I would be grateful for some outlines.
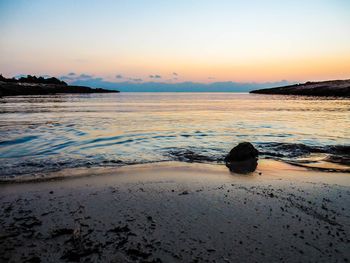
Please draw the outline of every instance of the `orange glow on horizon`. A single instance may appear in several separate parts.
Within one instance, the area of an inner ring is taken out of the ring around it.
[[[300,58],[291,58],[270,60],[266,59],[242,62],[243,61],[232,62],[184,60],[183,58],[166,60],[165,58],[128,58],[120,59],[108,57],[98,57],[92,58],[83,63],[79,61],[74,61],[68,64],[66,59],[61,57],[40,60],[36,60],[34,66],[30,62],[30,57],[27,64],[19,64],[17,68],[1,73],[10,77],[12,71],[41,75],[46,74],[60,76],[67,74],[67,68],[72,68],[77,73],[85,73],[104,78],[110,81],[116,81],[115,76],[117,73],[126,76],[141,78],[145,81],[157,81],[148,79],[149,74],[159,74],[163,78],[156,80],[160,82],[182,82],[186,81],[201,82],[231,81],[240,82],[264,82],[285,80],[294,81],[299,81],[337,79],[343,79],[350,78],[350,56],[336,57],[328,56],[330,57]],[[177,79],[174,79],[172,75],[173,71],[178,73]],[[53,64],[51,60],[57,61]]]

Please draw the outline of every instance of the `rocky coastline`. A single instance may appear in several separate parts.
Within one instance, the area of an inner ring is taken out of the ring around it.
[[[31,76],[23,77],[18,79],[12,78],[13,79],[8,79],[0,75],[0,96],[7,96],[30,95],[44,95],[65,93],[69,94],[80,93],[117,93],[120,91],[114,90],[110,90],[99,88],[92,88],[85,86],[81,86],[69,85],[63,81],[56,78],[47,78]]]
[[[317,82],[308,82],[301,84],[296,84],[287,86],[255,90],[254,90],[249,93],[258,94],[268,94],[291,95],[315,96],[328,97],[350,97],[350,79],[345,80],[333,80]]]

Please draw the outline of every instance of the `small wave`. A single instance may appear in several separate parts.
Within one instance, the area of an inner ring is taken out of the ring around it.
[[[263,143],[257,144],[260,151],[260,154],[270,156],[288,157],[291,158],[298,157],[309,154],[314,153],[325,153],[337,155],[342,156],[342,155],[346,156],[350,156],[350,145],[337,145],[315,146],[298,143],[282,143],[272,142],[270,143]]]
[[[259,146],[260,155],[270,158],[280,160],[290,164],[299,166],[310,169],[322,171],[345,172],[350,172],[350,145],[335,145],[315,146],[302,144],[284,143],[278,143],[274,142],[272,143],[261,143]]]
[[[185,162],[201,162],[218,163],[223,162],[224,158],[223,156],[217,157],[219,156],[205,154],[193,151],[188,149],[175,148],[166,152],[166,156],[170,157],[171,160]]]
[[[297,161],[286,161],[286,163],[297,166],[302,167],[308,169],[320,171],[325,172],[335,172],[346,173],[350,173],[350,168],[349,168],[346,166],[338,166],[334,167],[334,166],[325,162],[309,162],[301,161],[303,162]]]
[[[85,155],[56,155],[45,154],[45,156],[38,155],[24,158],[2,158],[0,168],[0,182],[3,179],[9,180],[19,178],[23,176],[48,173],[68,168],[103,167],[109,167],[167,161],[177,161],[193,163],[224,163],[224,159],[227,153],[227,149],[212,145],[205,145],[201,147],[161,147],[151,152],[146,147],[144,153],[139,153],[138,151],[124,152],[121,149],[119,153],[111,154],[102,153]],[[321,171],[350,172],[350,146],[346,145],[330,145],[316,146],[303,144],[268,142],[262,143],[253,143],[259,150],[261,159],[267,158],[282,161],[291,164]],[[65,144],[58,144],[53,149],[60,149],[69,145],[67,141]],[[106,143],[112,143],[114,144],[122,142],[110,142],[102,140],[104,148]],[[135,137],[129,141],[141,139]],[[93,145],[94,148],[102,145]]]
[[[326,157],[325,160],[333,163],[338,163],[344,165],[350,165],[350,156],[342,156],[334,155],[330,155]]]
[[[39,137],[37,136],[27,136],[19,138],[18,138],[14,140],[0,141],[0,145],[2,146],[6,146],[19,144],[28,142],[37,138]]]

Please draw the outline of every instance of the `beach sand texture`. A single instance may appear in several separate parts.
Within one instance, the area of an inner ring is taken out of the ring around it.
[[[221,165],[168,162],[116,168],[76,169],[62,171],[51,175],[60,178],[65,175],[70,177],[63,179],[51,179],[40,182],[8,183],[0,184],[0,224],[0,262],[7,262],[166,262],[346,262],[350,260],[350,174],[312,171],[271,160],[260,160],[257,171],[248,175],[231,174],[226,167]]]

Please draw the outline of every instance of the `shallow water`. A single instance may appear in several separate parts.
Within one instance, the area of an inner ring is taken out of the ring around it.
[[[350,99],[331,99],[289,96],[228,93],[121,93],[119,94],[97,94],[8,97],[0,98],[0,177],[10,177],[62,169],[70,167],[101,166],[109,166],[170,160],[210,162],[222,162],[224,156],[236,143],[243,141],[250,141],[258,148],[263,157],[302,163],[322,163],[322,167],[328,167],[326,163],[341,163],[349,167],[350,137]]]

